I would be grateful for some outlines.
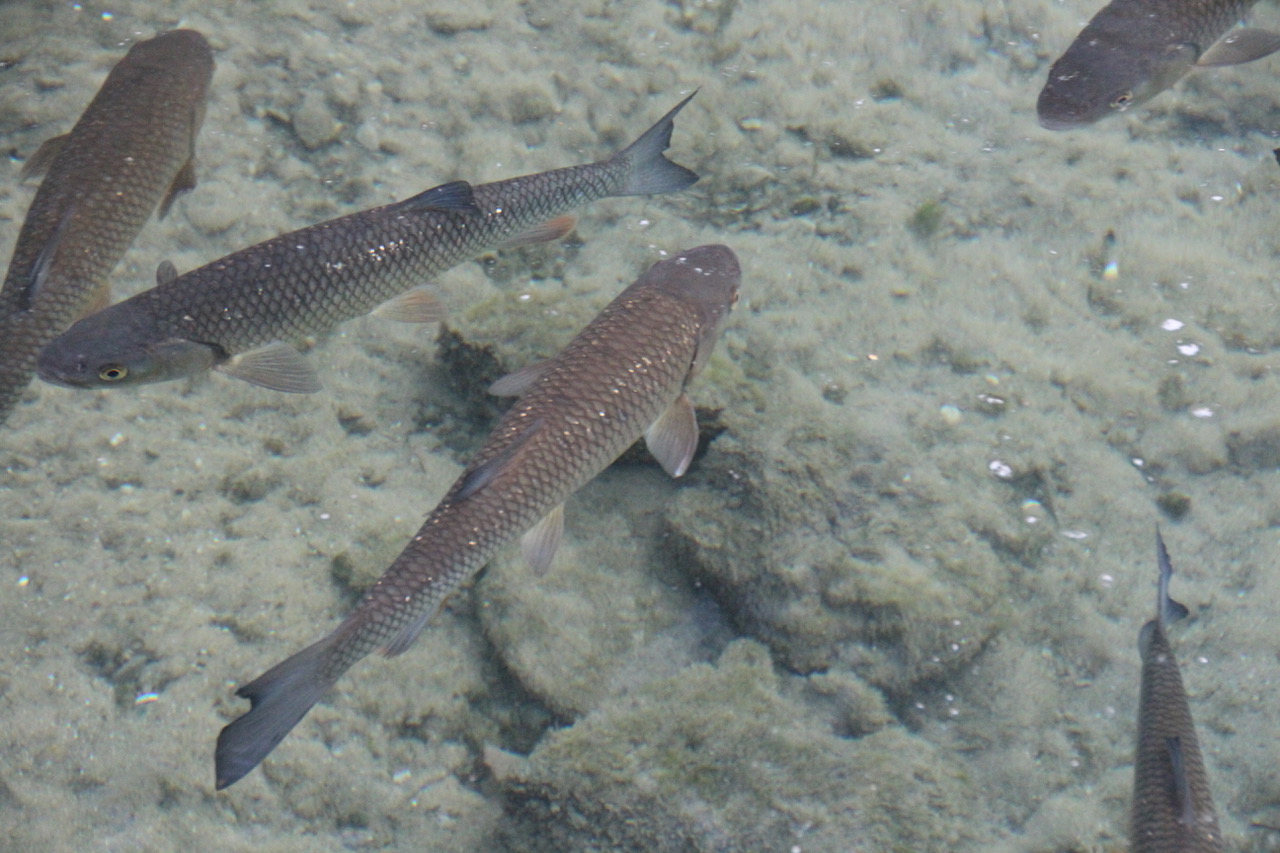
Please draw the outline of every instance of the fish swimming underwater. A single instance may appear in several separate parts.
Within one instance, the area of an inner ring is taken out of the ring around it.
[[[274,390],[313,393],[321,386],[313,368],[289,343],[372,311],[396,319],[431,323],[441,316],[435,298],[419,287],[443,271],[492,247],[556,239],[573,226],[564,214],[581,205],[610,196],[661,194],[682,189],[696,182],[697,174],[666,159],[675,115],[694,97],[689,95],[628,147],[604,161],[475,186],[460,181],[436,187],[406,200],[321,223],[269,240],[180,276],[162,265],[157,286],[80,321],[42,351],[38,374],[47,381],[82,388],[102,388],[173,379],[212,369]]]
[[[1076,128],[1139,105],[1169,88],[1195,67],[1234,65],[1260,59],[1280,49],[1280,34],[1258,29],[1233,28],[1257,0],[1114,0],[1098,12],[1051,68],[1036,105],[1040,124],[1051,131]]]
[[[624,452],[641,434],[669,474],[681,476],[691,460],[697,444],[697,420],[684,388],[706,363],[736,298],[741,275],[735,254],[723,245],[697,247],[653,266],[609,304],[559,355],[500,379],[491,390],[501,395],[519,395],[478,453],[394,562],[335,631],[236,690],[253,704],[249,711],[221,730],[216,749],[216,787],[221,790],[237,781],[261,762],[348,668],[377,648],[390,657],[408,649],[443,600],[471,578],[501,548],[526,532],[522,544],[526,559],[536,568],[547,567],[563,531],[563,502]]]
[[[5,420],[36,373],[37,353],[77,319],[105,305],[109,297],[108,276],[158,205],[162,218],[177,194],[194,186],[194,142],[204,116],[208,88],[214,68],[213,52],[202,35],[192,30],[174,30],[135,44],[110,72],[100,89],[70,133],[46,141],[27,162],[22,176],[46,173],[21,228],[0,295],[0,424]]]
[[[1157,529],[1157,554],[1160,571],[1156,617],[1144,625],[1139,636],[1142,669],[1130,836],[1132,853],[1222,853],[1223,843],[1207,777],[1178,664],[1166,636],[1166,625],[1188,614],[1186,607],[1170,598],[1168,590],[1172,569],[1165,545]]]

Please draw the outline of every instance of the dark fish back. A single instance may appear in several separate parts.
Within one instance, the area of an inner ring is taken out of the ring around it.
[[[639,290],[614,302],[553,361],[553,367],[535,392],[521,398],[508,410],[479,452],[402,553],[372,587],[361,606],[361,629],[332,656],[336,673],[373,651],[394,644],[397,652],[408,643],[396,643],[408,625],[417,624],[485,564],[499,548],[535,524],[623,453],[677,396],[696,351],[698,324],[692,307],[655,290]],[[474,475],[496,461],[504,462],[505,478],[472,493]],[[404,603],[407,592],[414,599],[412,608]]]
[[[414,537],[354,610],[333,632],[236,690],[253,703],[250,711],[221,730],[215,755],[217,788],[235,783],[258,764],[288,733],[350,666],[375,649],[395,656],[410,646],[440,603],[492,558],[496,551],[543,519],[558,518],[558,509],[573,492],[608,465],[647,429],[673,409],[694,417],[683,386],[704,362],[736,297],[740,271],[736,257],[724,246],[705,246],[659,264],[621,293],[555,358],[522,371],[521,395]]]
[[[458,181],[423,193],[451,194],[443,206],[429,203],[413,204],[416,198],[323,222],[241,250],[138,295],[133,300],[153,318],[160,333],[216,345],[227,357],[274,340],[293,340],[323,332],[344,321],[366,313],[383,302],[413,286],[429,283],[431,278],[470,256],[478,227],[484,225],[466,184]]]
[[[1221,832],[1212,799],[1207,776],[1178,663],[1170,645],[1162,618],[1158,617],[1143,625],[1140,643],[1143,658],[1130,837],[1132,853],[1219,853],[1223,850]],[[1162,541],[1157,540],[1162,566],[1169,562]]]
[[[33,376],[37,351],[105,296],[108,276],[148,218],[176,184],[193,155],[194,140],[204,114],[206,94],[213,70],[212,51],[200,33],[179,29],[136,44],[114,68],[74,128],[60,143],[21,229],[0,296],[0,421],[5,417]]]

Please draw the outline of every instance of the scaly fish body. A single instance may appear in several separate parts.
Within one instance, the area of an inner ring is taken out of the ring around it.
[[[545,566],[556,545],[564,500],[618,457],[644,432],[651,448],[672,474],[682,474],[697,443],[697,425],[683,387],[707,360],[735,298],[741,275],[735,255],[724,246],[704,246],[659,263],[617,297],[556,357],[498,382],[509,392],[523,392],[406,548],[337,630],[236,691],[253,702],[251,710],[222,730],[216,755],[218,789],[233,783],[256,766],[348,668],[377,648],[392,656],[408,648],[441,602],[475,574],[498,550],[544,518],[526,540],[526,555]]]
[[[1222,853],[1223,843],[1205,769],[1180,672],[1166,634],[1166,624],[1187,614],[1186,608],[1168,597],[1168,584],[1173,571],[1162,539],[1157,531],[1157,555],[1161,572],[1156,617],[1143,626],[1139,638],[1142,666],[1130,839],[1132,853]]]
[[[1061,57],[1052,66],[1037,102],[1039,122],[1048,129],[1060,130],[1082,126],[1145,102],[1174,84],[1195,66],[1239,64],[1260,58],[1280,49],[1280,36],[1260,30],[1232,29],[1257,0],[1114,0],[1095,15]]]
[[[28,162],[27,174],[47,170],[22,226],[0,295],[0,423],[7,417],[34,375],[38,352],[79,317],[107,300],[107,278],[152,212],[163,202],[162,216],[174,194],[193,185],[192,159],[214,65],[211,49],[203,36],[191,30],[175,30],[138,43],[117,63],[73,129],[66,135],[47,142]]]
[[[43,379],[77,387],[104,387],[172,379],[212,367],[263,386],[289,391],[315,391],[320,386],[309,366],[291,349],[277,344],[322,332],[384,304],[466,259],[503,243],[555,238],[557,217],[585,203],[611,196],[664,193],[685,188],[698,179],[694,173],[665,159],[676,113],[689,101],[687,97],[633,144],[608,160],[472,187],[462,181],[443,185],[401,202],[338,218],[266,241],[168,281],[79,322],[43,351],[39,368]],[[437,318],[429,304],[420,320]],[[265,361],[255,350],[270,346]]]

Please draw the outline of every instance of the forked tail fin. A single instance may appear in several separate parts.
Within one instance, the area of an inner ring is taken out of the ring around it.
[[[665,158],[662,153],[669,147],[676,114],[696,95],[696,91],[679,103],[633,143],[615,155],[613,161],[629,162],[628,180],[618,195],[650,195],[678,191],[695,183],[700,178],[696,173]]]
[[[221,790],[235,783],[257,766],[283,739],[335,682],[341,673],[329,672],[330,653],[338,636],[336,632],[278,664],[251,682],[240,687],[235,694],[251,701],[251,710],[223,728],[218,737],[215,755],[215,789]]]

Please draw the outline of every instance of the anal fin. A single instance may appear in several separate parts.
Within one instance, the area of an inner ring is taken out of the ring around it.
[[[576,225],[576,219],[571,215],[565,215],[535,225],[523,231],[516,234],[499,244],[499,248],[506,249],[554,241],[563,237],[570,233]]]

